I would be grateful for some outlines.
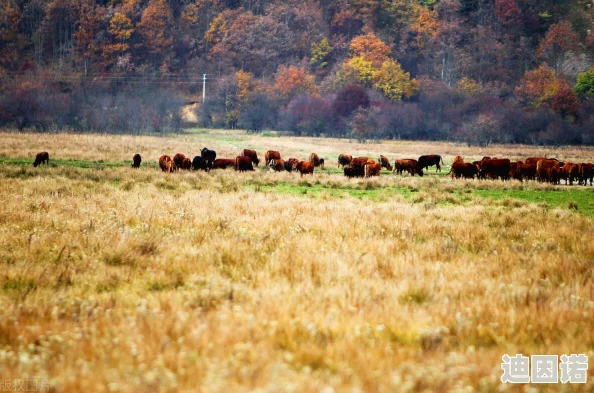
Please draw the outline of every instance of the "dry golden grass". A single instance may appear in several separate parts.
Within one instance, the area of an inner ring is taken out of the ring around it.
[[[467,187],[468,182],[453,183],[445,179],[382,178],[356,181],[319,173],[304,181],[294,174],[217,172],[162,174],[156,168],[98,170],[58,167],[0,167],[0,379],[48,379],[56,392],[415,392],[454,392],[543,391],[594,392],[590,366],[588,385],[500,385],[502,354],[545,354],[584,353],[594,359],[593,220],[562,210],[544,210],[537,205],[506,201],[490,204],[471,197],[466,204],[445,203],[452,187]],[[27,157],[42,149],[62,158],[126,160],[138,151],[149,161],[164,153],[197,151],[205,145],[230,154],[232,142],[204,140],[200,137],[169,138],[1,134],[0,156]],[[371,190],[392,184],[421,188],[420,196],[408,199],[401,196],[375,200],[322,194],[319,198],[271,192],[259,187],[280,180],[290,185],[320,183],[327,187],[359,187]],[[288,139],[286,150],[280,147],[285,139],[245,136],[244,145],[264,145],[297,155],[312,150],[328,152],[353,151],[345,141],[321,147],[325,140]],[[407,155],[405,142],[379,145],[357,145],[357,151]],[[426,151],[455,155],[454,146],[443,144],[410,144],[413,156]],[[591,153],[568,149],[566,157]],[[513,147],[493,147],[509,153]],[[492,183],[492,187],[519,187]]]

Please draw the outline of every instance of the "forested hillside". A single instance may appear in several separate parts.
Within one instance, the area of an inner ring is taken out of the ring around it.
[[[108,0],[0,0],[0,125],[5,128],[110,132],[171,132],[183,126],[180,109],[189,102],[197,102],[198,124],[204,127],[246,128],[255,132],[270,128],[305,135],[345,136],[362,139],[391,138],[422,139],[445,139],[485,145],[492,142],[559,144],[566,143],[594,143],[594,1],[588,0]],[[206,101],[202,102],[202,74],[207,74]]]

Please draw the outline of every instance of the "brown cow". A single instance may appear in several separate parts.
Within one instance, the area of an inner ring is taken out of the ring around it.
[[[184,154],[178,153],[174,155],[173,160],[177,168],[183,169],[183,162],[186,157]]]
[[[254,169],[250,157],[244,156],[237,156],[235,160],[235,164],[234,167],[236,171],[253,171]]]
[[[474,164],[457,161],[452,164],[450,172],[452,174],[452,178],[459,178],[474,179],[475,176],[478,176],[479,168],[478,164]]]
[[[541,159],[537,161],[536,173],[537,177],[540,182],[549,182],[555,184],[558,182],[558,173],[560,169],[559,164],[557,160]]]
[[[399,174],[403,174],[403,171],[407,171],[410,175],[414,176],[416,174],[423,177],[423,171],[418,166],[417,160],[411,159],[396,159],[394,165],[394,171]]]
[[[518,161],[518,171],[523,180],[524,179],[535,180],[536,178],[536,164],[531,164],[523,163],[520,161]]]
[[[510,162],[510,171],[509,175],[511,179],[519,180],[521,182],[523,181],[519,167],[522,163],[521,161],[517,161],[515,162]]]
[[[439,155],[424,155],[419,157],[418,161],[418,165],[421,170],[422,170],[431,166],[435,165],[436,167],[436,171],[441,172],[441,168],[440,163],[443,164],[443,160],[441,156]]]
[[[351,165],[350,164],[352,160],[353,159],[351,155],[341,154],[340,154],[338,158],[338,167],[339,169],[342,165],[343,167],[349,165]]]
[[[235,167],[236,159],[232,159],[220,158],[219,159],[215,159],[213,163],[212,164],[212,169],[225,169],[229,167]]]
[[[265,162],[266,166],[268,166],[270,162],[270,160],[275,159],[280,159],[281,157],[280,153],[278,151],[274,151],[270,150],[265,153]]]
[[[33,164],[34,167],[36,167],[41,164],[44,163],[47,165],[49,165],[49,153],[44,151],[37,154],[35,160]]]
[[[165,172],[174,172],[176,169],[175,163],[171,158],[170,156],[166,155],[162,155],[159,159],[159,165],[162,171]]]
[[[566,162],[559,170],[559,179],[564,179],[569,185],[573,185],[574,179],[579,181],[580,177],[579,166],[576,164],[570,162]]]
[[[285,161],[285,170],[292,173],[294,164],[299,161],[295,158],[289,158],[289,159]]]
[[[309,162],[311,162],[316,168],[320,166],[320,160],[319,156],[315,153],[311,153],[309,157]]]
[[[509,159],[483,159],[480,164],[481,169],[479,173],[479,177],[484,178],[490,177],[495,179],[500,178],[503,180],[508,180],[510,176],[511,163]]]
[[[133,168],[139,168],[142,160],[140,154],[135,154],[133,157],[132,169]]]
[[[530,157],[524,160],[524,164],[531,165],[537,165],[538,161],[543,159],[545,160],[548,158],[544,157]]]
[[[461,156],[455,156],[453,160],[453,163],[460,162],[464,162],[463,157]]]
[[[366,178],[374,176],[380,176],[381,168],[382,168],[381,164],[368,162],[365,166],[364,169],[364,174]]]
[[[591,163],[581,163],[579,166],[580,180],[580,184],[587,185],[589,179],[591,187],[593,185],[594,175],[594,165]]]
[[[192,162],[187,156],[182,162],[181,169],[186,170],[191,170],[192,168]]]
[[[364,175],[364,168],[365,166],[370,160],[368,157],[360,157],[356,158],[352,158],[350,165],[354,170],[357,177],[363,177]],[[375,163],[375,161],[371,160],[372,162],[373,163]]]
[[[304,174],[309,174],[313,175],[314,171],[314,164],[308,161],[300,161],[296,163],[295,163],[293,167],[294,170],[298,170],[300,173],[302,178]]]
[[[387,170],[392,171],[393,169],[392,165],[390,163],[388,158],[382,155],[380,155],[379,160],[380,167],[386,168]]]
[[[284,171],[285,169],[285,161],[282,159],[272,159],[270,162],[269,167],[275,171],[278,172]]]
[[[257,152],[255,150],[249,149],[244,149],[242,153],[243,153],[243,156],[246,156],[250,158],[252,163],[257,166],[259,165],[259,160],[257,156]]]

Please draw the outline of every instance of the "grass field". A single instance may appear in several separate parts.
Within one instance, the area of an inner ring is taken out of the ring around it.
[[[0,380],[30,379],[47,381],[55,392],[432,392],[593,392],[591,364],[586,385],[501,385],[501,356],[584,353],[594,359],[594,222],[594,194],[591,187],[542,185],[529,182],[455,181],[432,170],[423,178],[383,174],[379,178],[350,180],[339,175],[333,160],[342,152],[360,156],[417,157],[422,154],[441,154],[448,165],[455,154],[478,160],[485,155],[518,158],[545,154],[572,161],[593,161],[594,148],[546,150],[527,146],[493,146],[483,150],[444,143],[394,142],[359,144],[343,140],[257,136],[237,131],[198,131],[174,137],[0,133]],[[219,157],[234,157],[243,147],[280,151],[284,157],[306,158],[312,150],[326,158],[328,169],[307,177],[264,170],[239,174],[231,170],[164,174],[155,165],[159,155],[180,152],[193,157],[204,145],[216,150]],[[51,165],[32,168],[34,154],[45,149],[50,152]],[[130,169],[131,156],[138,152],[144,157],[141,170]]]

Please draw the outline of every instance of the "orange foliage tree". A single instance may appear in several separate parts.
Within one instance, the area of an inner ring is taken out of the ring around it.
[[[286,66],[280,66],[277,71],[275,78],[275,88],[282,96],[289,97],[294,96],[300,93],[315,94],[319,93],[318,87],[316,85],[314,76],[308,74],[304,67],[302,68],[294,66],[284,67]]]
[[[527,72],[522,79],[520,84],[515,91],[516,97],[525,103],[535,106],[544,106],[548,107],[564,117],[569,115],[575,116],[579,109],[579,101],[575,93],[566,81],[555,76],[554,71],[550,68],[542,66],[537,69]]]
[[[155,65],[159,65],[167,56],[170,53],[173,42],[173,37],[172,33],[173,27],[173,16],[169,7],[165,0],[151,0],[143,13],[141,20],[136,27],[143,40],[143,45]]]
[[[377,68],[381,67],[382,63],[387,59],[391,51],[389,47],[384,42],[371,32],[353,38],[350,44],[350,49],[352,57],[356,57],[361,56],[372,63],[373,66]]]
[[[565,59],[566,54],[571,51],[575,51],[579,49],[579,38],[578,34],[574,32],[571,25],[567,22],[561,22],[550,27],[544,38],[540,43],[537,50],[537,56],[542,59],[546,60],[549,65],[554,69],[556,73],[559,72]]]

